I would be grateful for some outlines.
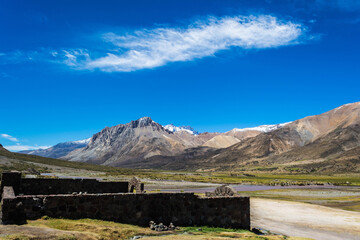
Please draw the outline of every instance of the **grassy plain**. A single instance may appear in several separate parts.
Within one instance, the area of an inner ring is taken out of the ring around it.
[[[160,232],[153,231],[147,228],[131,225],[98,220],[88,219],[71,220],[67,219],[55,219],[44,217],[41,219],[32,221],[28,221],[28,224],[17,227],[17,233],[12,233],[5,235],[3,233],[1,239],[11,240],[50,239],[65,240],[86,239],[93,240],[130,239],[136,236],[141,237],[140,239],[149,239],[154,240],[158,239],[205,240],[205,239],[212,240],[244,239],[251,240],[280,240],[287,239],[294,240],[302,238],[293,238],[280,235],[257,235],[252,232],[245,230],[229,229],[205,227],[182,227],[178,230],[174,231]],[[46,238],[42,233],[53,229],[51,238]],[[28,230],[32,228],[32,232]],[[0,230],[6,226],[0,228]]]
[[[129,178],[133,176],[137,176],[143,179],[168,180],[212,183],[241,184],[255,184],[278,185],[296,185],[319,184],[349,185],[360,186],[360,173],[341,174],[325,175],[312,173],[305,174],[285,172],[280,174],[271,172],[271,169],[253,170],[231,171],[215,172],[208,171],[198,172],[175,171],[140,170],[136,169],[128,169],[77,162],[74,162],[31,155],[22,154],[5,151],[0,150],[0,171],[11,170],[18,170],[23,171],[32,168],[42,173],[53,172],[61,173],[62,172],[76,172],[75,170],[81,171],[81,174],[85,176],[88,175],[95,176],[107,179],[125,178]]]

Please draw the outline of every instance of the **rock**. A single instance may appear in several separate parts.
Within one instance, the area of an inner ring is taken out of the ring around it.
[[[235,191],[229,186],[227,185],[223,185],[221,186],[216,188],[214,192],[216,196],[233,196],[235,195]]]
[[[40,175],[40,172],[33,168],[29,168],[29,170],[28,168],[26,172],[30,174],[36,175]]]
[[[168,228],[170,229],[168,230],[174,230],[177,228],[175,226],[172,222],[170,223]]]
[[[151,230],[155,230],[155,226],[156,226],[154,221],[150,221],[149,224],[149,226]]]
[[[160,223],[157,225],[154,221],[150,221],[149,224],[151,230],[158,231],[166,231],[180,229],[176,227],[174,227],[176,226],[172,223],[169,224],[169,227],[163,224],[164,223]]]

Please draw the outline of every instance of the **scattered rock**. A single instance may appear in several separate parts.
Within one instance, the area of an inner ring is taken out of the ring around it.
[[[179,229],[178,227],[174,227],[176,226],[172,223],[169,224],[169,226],[164,225],[163,223],[159,223],[158,226],[154,221],[150,221],[149,224],[150,229],[156,231],[166,231]]]
[[[26,173],[34,175],[40,175],[40,172],[33,168],[30,168],[26,170]]]

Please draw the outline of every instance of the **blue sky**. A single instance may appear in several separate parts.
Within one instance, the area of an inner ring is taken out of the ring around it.
[[[0,100],[1,104],[0,131],[0,143],[12,150],[28,149],[54,145],[58,142],[88,138],[105,127],[128,122],[148,115],[161,124],[189,125],[200,131],[227,131],[231,129],[292,121],[310,115],[318,114],[347,103],[359,101],[360,77],[359,57],[360,49],[360,2],[355,0],[269,1],[212,0],[150,1],[78,1],[2,0],[0,10]]]

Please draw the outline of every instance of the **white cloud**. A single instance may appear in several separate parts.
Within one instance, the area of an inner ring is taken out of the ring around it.
[[[90,57],[89,54],[86,49],[74,49],[72,50],[64,50],[62,51],[64,55],[65,60],[63,62],[68,65],[76,67],[77,66],[79,62],[85,62],[90,61]]]
[[[0,134],[1,137],[9,140],[14,142],[18,142],[20,141],[16,138],[10,135],[6,134]]]
[[[18,139],[8,134],[2,133],[4,134],[0,134],[0,138],[1,137],[5,139],[9,140],[13,142],[16,142],[16,145],[5,146],[3,147],[10,151],[19,151],[28,150],[45,149],[50,147],[52,146],[39,146],[35,145],[35,146],[22,145],[20,144]]]
[[[163,27],[151,29],[141,29],[128,34],[120,35],[113,33],[104,34],[98,45],[92,49],[41,49],[34,51],[14,51],[0,56],[5,61],[0,61],[0,64],[16,63],[24,61],[42,61],[65,64],[70,67],[77,70],[90,70],[97,69],[110,72],[129,72],[144,69],[149,69],[162,66],[172,62],[190,61],[214,55],[220,51],[229,51],[233,48],[248,49],[260,49],[273,48],[301,43],[305,40],[309,40],[315,37],[308,35],[306,27],[301,24],[282,20],[270,15],[252,16],[228,16],[220,18],[210,17],[204,20],[195,22],[186,27]]]
[[[67,65],[74,66],[84,69],[99,69],[103,71],[112,71],[127,72],[142,69],[159,67],[171,62],[188,61],[214,55],[216,53],[222,50],[228,50],[234,47],[245,49],[259,49],[272,48],[300,43],[300,37],[307,31],[303,25],[291,22],[286,22],[269,15],[262,15],[260,16],[243,16],[216,18],[212,17],[204,21],[199,21],[185,28],[166,28],[144,29],[136,31],[132,34],[122,35],[117,35],[114,33],[108,33],[104,35],[104,40],[114,45],[116,49],[108,50],[106,56],[94,59],[90,59],[90,55],[85,55],[85,61],[78,61],[77,56],[84,56],[83,52],[67,53]]]
[[[59,54],[58,53],[57,51],[50,51],[51,56],[55,57]]]
[[[4,148],[10,151],[21,151],[28,150],[45,149],[50,147],[52,146],[30,146],[17,144],[17,145],[8,146],[4,146]]]

